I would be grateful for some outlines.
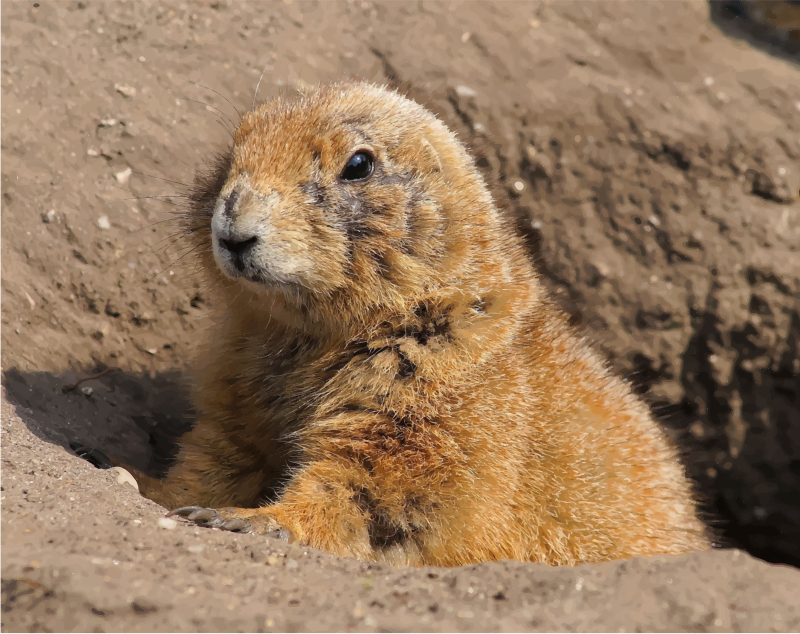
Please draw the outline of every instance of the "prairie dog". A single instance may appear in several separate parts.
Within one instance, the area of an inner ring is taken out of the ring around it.
[[[438,119],[421,106],[382,86],[350,81],[319,86],[294,99],[277,99],[246,114],[237,128],[231,150],[195,186],[184,229],[214,296],[216,326],[199,360],[194,396],[198,422],[182,439],[177,462],[162,481],[135,472],[145,495],[200,524],[282,536],[335,554],[397,565],[457,565],[508,558],[561,566],[654,554],[679,554],[710,547],[689,486],[675,452],[647,408],[570,327],[565,316],[547,296],[520,240],[497,208],[466,149]]]

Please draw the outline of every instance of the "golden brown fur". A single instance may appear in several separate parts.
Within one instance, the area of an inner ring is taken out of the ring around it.
[[[145,494],[171,508],[190,504],[218,508],[221,519],[242,518],[257,533],[281,528],[298,541],[337,554],[404,565],[454,565],[507,558],[567,565],[641,555],[682,553],[709,547],[687,481],[674,452],[648,410],[569,327],[564,316],[546,296],[518,238],[503,220],[465,149],[445,126],[420,106],[382,87],[359,82],[322,86],[294,100],[280,99],[246,114],[236,132],[232,151],[198,187],[186,230],[213,288],[217,327],[200,359],[195,395],[198,423],[183,439],[177,463],[162,482],[137,474]],[[339,177],[348,159],[359,149],[375,154],[375,172],[366,182],[342,182]],[[256,235],[238,273],[221,237],[243,238]]]

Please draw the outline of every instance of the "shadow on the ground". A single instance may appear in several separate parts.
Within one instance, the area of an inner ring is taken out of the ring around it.
[[[44,372],[22,372],[15,367],[3,372],[3,383],[8,398],[32,433],[44,440],[61,446],[74,453],[70,446],[77,443],[115,457],[153,476],[161,475],[166,471],[177,450],[176,439],[190,428],[194,418],[187,391],[180,381],[180,372],[171,372],[150,377],[117,369],[101,377],[83,382],[75,389],[65,392],[64,388],[95,372],[68,372],[60,375]]]

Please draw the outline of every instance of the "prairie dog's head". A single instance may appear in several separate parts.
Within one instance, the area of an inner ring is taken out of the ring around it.
[[[279,99],[246,113],[236,131],[230,157],[200,195],[204,202],[195,214],[193,229],[202,221],[204,229],[195,232],[211,247],[215,267],[225,276],[254,291],[283,294],[306,308],[324,301],[330,310],[356,310],[377,304],[398,307],[434,290],[472,278],[505,247],[488,237],[497,221],[493,204],[471,160],[453,134],[423,107],[383,87],[360,82],[324,85],[292,100]]]

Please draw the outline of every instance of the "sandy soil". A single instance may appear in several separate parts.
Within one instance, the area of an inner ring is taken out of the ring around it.
[[[773,57],[717,27],[730,17],[704,3],[324,3],[136,2],[2,3],[2,362],[5,396],[2,445],[3,628],[8,629],[663,629],[798,629],[797,615],[782,588],[797,588],[799,573],[729,551],[687,559],[639,561],[565,571],[505,562],[456,571],[395,571],[288,549],[260,538],[157,526],[160,509],[66,450],[74,441],[114,454],[151,473],[163,472],[173,452],[172,438],[192,422],[183,387],[212,297],[200,293],[169,220],[175,187],[227,142],[235,108],[248,109],[265,64],[260,99],[288,86],[355,74],[396,85],[434,110],[472,146],[480,166],[515,216],[555,296],[652,405],[685,449],[686,462],[725,541],[771,561],[800,565],[800,387],[800,68],[790,48]],[[65,394],[62,387],[108,367],[114,371]]]
[[[117,482],[114,471],[100,471],[51,444],[42,444],[4,402],[2,419],[3,465],[3,550],[2,631],[662,631],[796,631],[800,626],[800,571],[790,567],[765,564],[739,551],[720,551],[677,558],[658,557],[573,568],[558,568],[507,561],[453,569],[429,568],[404,570],[339,558],[254,535],[239,535],[180,524],[171,528],[159,525],[164,509],[140,496],[129,484]]]

